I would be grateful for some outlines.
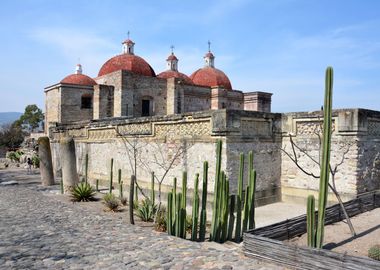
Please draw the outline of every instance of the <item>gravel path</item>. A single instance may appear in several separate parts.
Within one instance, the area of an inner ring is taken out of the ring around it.
[[[170,269],[285,269],[282,267],[268,264],[244,257],[239,246],[225,244],[223,245],[208,242],[198,243],[184,240],[138,226],[129,225],[123,220],[98,211],[92,211],[79,205],[58,200],[51,192],[51,188],[45,188],[37,185],[38,176],[26,176],[16,172],[0,171],[0,182],[16,179],[20,184],[12,186],[0,186],[0,269]]]

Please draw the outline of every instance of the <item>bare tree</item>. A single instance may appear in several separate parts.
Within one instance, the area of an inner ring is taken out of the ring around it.
[[[119,132],[118,126],[116,126],[115,129],[116,134],[117,134],[123,143],[125,147],[129,165],[133,175],[135,176],[134,179],[134,183],[144,198],[147,198],[147,196],[144,192],[140,185],[139,185],[137,180],[138,178],[138,173],[139,161],[142,160],[141,155],[141,150],[148,145],[147,144],[147,143],[142,140],[140,136],[136,135],[132,135],[128,137],[124,135]]]
[[[154,176],[155,181],[158,183],[158,199],[159,201],[156,213],[160,210],[162,203],[162,194],[161,190],[162,184],[166,178],[168,174],[180,161],[184,154],[193,144],[182,140],[184,141],[175,142],[171,143],[169,149],[166,144],[161,144],[156,142],[152,144],[153,150],[151,154],[151,159],[147,160],[140,160],[140,164],[150,173],[153,173],[153,167],[159,168],[159,174],[155,173]]]
[[[285,147],[280,149],[297,167],[301,171],[305,174],[315,179],[319,179],[320,175],[312,172],[301,165],[299,157],[307,158],[315,164],[320,170],[321,158],[321,151],[322,139],[321,135],[322,131],[322,124],[315,126],[313,133],[318,140],[318,156],[317,158],[311,155],[307,149],[299,146],[293,139],[293,135],[289,134],[289,139],[291,147],[290,153]],[[332,190],[340,205],[344,215],[346,219],[352,235],[355,237],[356,233],[342,201],[341,197],[338,191],[337,192],[335,177],[340,167],[343,163],[352,145],[351,143],[347,142],[341,145],[340,150],[343,150],[339,161],[332,165],[331,162],[329,166],[331,177],[331,183],[328,184],[330,189]],[[322,122],[319,120],[320,124]]]

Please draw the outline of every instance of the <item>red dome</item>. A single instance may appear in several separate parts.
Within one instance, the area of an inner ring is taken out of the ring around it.
[[[232,90],[232,87],[229,79],[225,74],[225,73],[218,69],[211,67],[205,67],[201,69],[199,69],[193,73],[190,77],[194,84],[208,87],[219,86],[226,88],[224,89]]]
[[[180,72],[171,70],[166,70],[168,71],[161,72],[161,73],[157,75],[157,77],[162,78],[168,79],[169,78],[177,78],[182,79],[185,83],[189,84],[193,84],[192,80],[186,75]]]
[[[126,53],[114,57],[108,60],[101,68],[97,76],[101,76],[120,70],[127,70],[132,72],[138,74],[146,76],[155,76],[155,73],[151,66],[142,58],[138,56],[131,54],[126,54]]]
[[[81,85],[92,86],[97,84],[93,79],[88,76],[81,74],[71,74],[60,81],[60,83],[71,84]]]
[[[172,52],[171,56],[170,54],[166,60],[168,61],[177,60],[178,62],[178,59]]]

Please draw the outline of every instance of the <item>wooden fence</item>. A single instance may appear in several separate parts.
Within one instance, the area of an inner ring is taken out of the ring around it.
[[[264,227],[248,231],[244,234],[243,243],[246,256],[269,261],[289,266],[295,269],[324,269],[328,270],[333,269],[350,269],[376,270],[380,270],[380,262],[364,257],[356,257],[327,250],[296,246],[295,244],[291,244],[285,243],[279,240],[286,240],[306,233],[306,214],[298,217]],[[355,199],[344,203],[347,212],[350,217],[380,207],[380,193],[375,192],[359,196]],[[325,223],[326,225],[343,220],[344,218],[340,205],[336,204],[326,209],[326,218]]]

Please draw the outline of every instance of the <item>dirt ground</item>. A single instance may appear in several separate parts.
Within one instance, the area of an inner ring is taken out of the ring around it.
[[[373,210],[356,216],[351,218],[355,231],[357,235],[353,237],[346,222],[344,221],[329,225],[325,227],[325,231],[324,248],[341,253],[346,253],[350,255],[367,257],[369,248],[376,244],[380,244],[380,208],[378,208]],[[305,234],[300,237],[290,240],[290,242],[298,245],[307,246],[307,234]]]

